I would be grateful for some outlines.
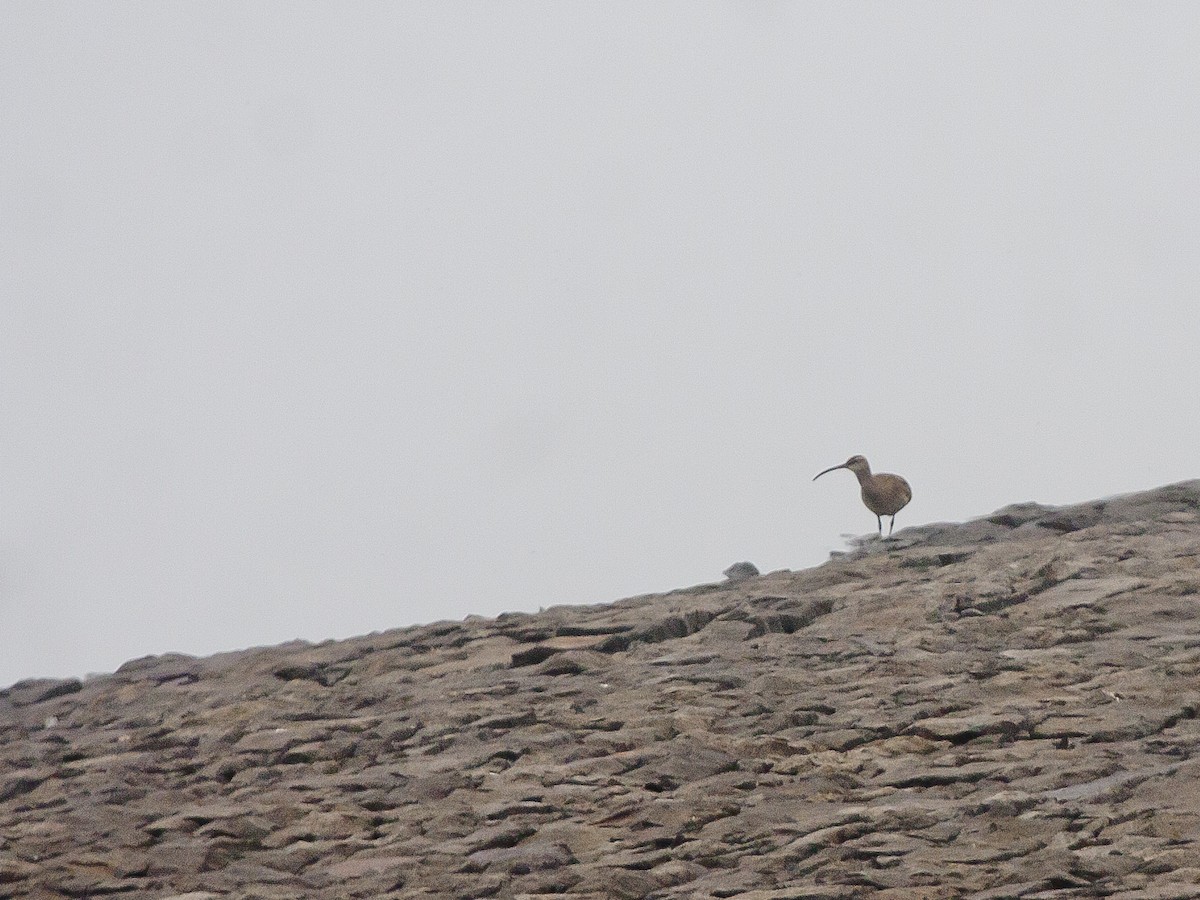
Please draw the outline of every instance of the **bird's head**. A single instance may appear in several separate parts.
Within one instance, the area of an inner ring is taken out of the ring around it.
[[[844,463],[840,465],[832,467],[821,472],[814,476],[814,480],[824,474],[839,469],[847,469],[853,472],[858,476],[866,475],[870,475],[870,468],[867,459],[861,455],[854,455]]]

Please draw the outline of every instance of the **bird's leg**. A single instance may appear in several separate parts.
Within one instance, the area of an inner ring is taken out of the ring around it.
[[[894,528],[894,522],[895,516],[894,518],[894,514],[891,518],[889,528],[889,537],[891,536]]]
[[[880,538],[882,538],[882,523],[881,516],[877,515],[878,531]]]

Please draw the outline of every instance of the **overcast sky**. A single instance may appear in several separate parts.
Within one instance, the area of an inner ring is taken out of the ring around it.
[[[811,477],[855,453],[910,480],[915,496],[896,526],[972,518],[1014,501],[1075,502],[1197,477],[1200,244],[1200,4],[1192,3],[297,3],[5,3],[0,12],[0,682],[110,670],[131,657],[174,650],[198,654],[300,638],[319,640],[446,618],[594,602],[714,580],[742,558],[766,570],[817,565],[850,534],[875,530],[850,472]]]

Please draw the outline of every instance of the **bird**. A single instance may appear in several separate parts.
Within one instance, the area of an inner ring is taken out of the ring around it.
[[[854,455],[843,464],[829,468],[815,475],[813,481],[829,472],[839,469],[848,469],[856,475],[860,484],[862,500],[868,509],[876,514],[880,538],[882,538],[882,516],[887,515],[891,517],[888,536],[890,537],[894,528],[895,515],[908,504],[912,497],[911,487],[903,477],[893,474],[884,473],[872,474],[868,461],[863,455]]]

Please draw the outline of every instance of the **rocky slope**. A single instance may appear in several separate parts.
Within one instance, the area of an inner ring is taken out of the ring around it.
[[[0,692],[0,897],[255,898],[431,897],[715,898],[1200,897],[1200,480],[1066,509],[1022,504],[970,523],[905,529],[891,542],[870,541],[814,570],[782,572],[615,603],[429,625],[318,645],[294,644],[198,659],[175,655],[134,660],[113,674],[80,681],[27,681]]]

